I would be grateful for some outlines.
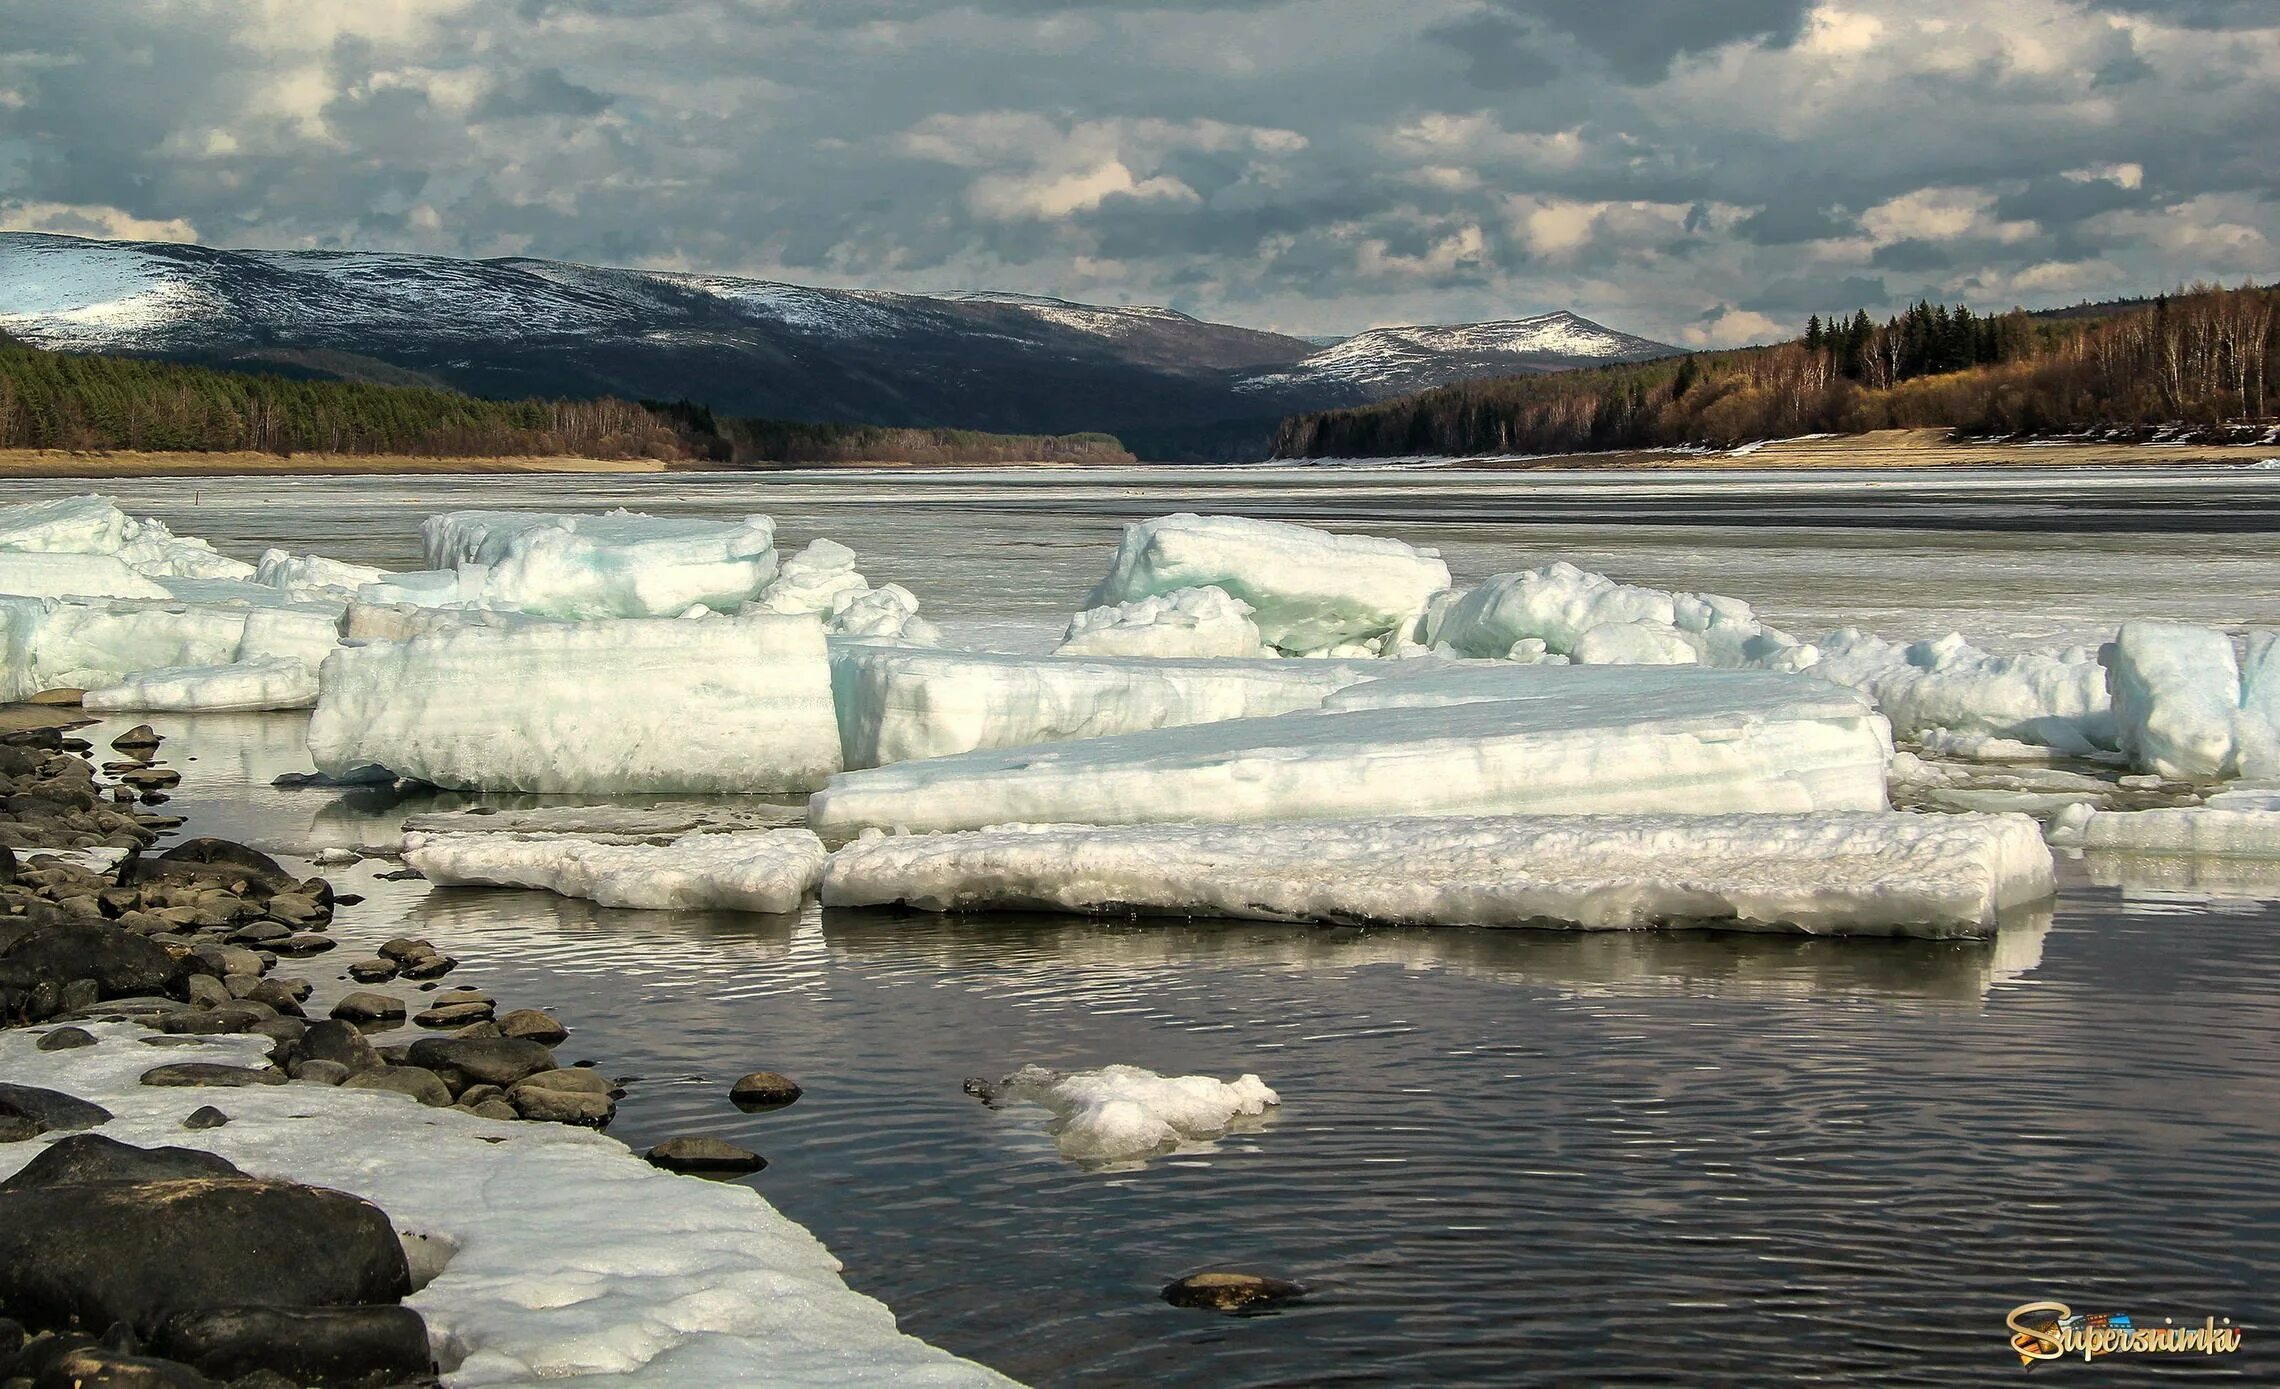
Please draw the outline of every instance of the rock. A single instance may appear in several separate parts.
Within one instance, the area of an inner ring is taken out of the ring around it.
[[[593,1069],[584,1067],[572,1067],[536,1073],[519,1082],[516,1088],[533,1087],[604,1096],[611,1096],[617,1089],[614,1081]]]
[[[245,1031],[254,1020],[250,1015],[226,1013],[218,1009],[191,1009],[165,1016],[157,1020],[156,1026],[170,1035],[201,1036],[222,1035]]]
[[[289,928],[278,923],[264,920],[256,920],[232,933],[228,938],[231,944],[258,946],[269,946],[289,938],[292,934]]]
[[[221,1389],[216,1383],[189,1366],[172,1360],[93,1347],[72,1350],[55,1359],[40,1376],[30,1382],[30,1389]]]
[[[541,1073],[516,1084],[509,1092],[509,1101],[522,1118],[542,1122],[556,1122],[595,1127],[605,1126],[614,1115],[615,1104],[608,1092],[566,1088],[552,1078],[585,1073],[579,1072],[552,1071]]]
[[[767,1163],[760,1155],[716,1138],[699,1136],[672,1139],[651,1148],[645,1156],[651,1164],[671,1171],[696,1174],[737,1175],[763,1170]]]
[[[272,895],[265,904],[266,914],[272,919],[292,925],[301,925],[327,919],[332,915],[312,897],[298,893],[280,893]]]
[[[155,749],[161,745],[162,737],[149,724],[140,724],[128,730],[112,740],[110,745],[114,750],[127,751]]]
[[[372,1069],[382,1063],[365,1034],[346,1021],[331,1020],[312,1023],[299,1041],[296,1053],[301,1057],[338,1063],[350,1072]]]
[[[551,1015],[541,1010],[517,1008],[497,1019],[501,1032],[507,1037],[533,1041],[551,1047],[567,1039],[569,1030]]]
[[[398,1302],[409,1290],[408,1264],[393,1226],[379,1207],[344,1192],[249,1178],[208,1177],[157,1181],[117,1181],[0,1192],[0,1305],[35,1325],[109,1326],[122,1321],[144,1336],[175,1312],[246,1305],[335,1306]]]
[[[187,1130],[197,1131],[221,1127],[229,1123],[229,1115],[212,1106],[201,1106],[185,1118],[182,1127]]]
[[[433,945],[425,939],[397,937],[384,942],[375,952],[380,956],[400,963],[407,958],[438,953]]]
[[[104,1182],[153,1181],[240,1176],[244,1175],[224,1158],[201,1150],[177,1147],[140,1148],[94,1133],[75,1133],[55,1141],[0,1185],[0,1192]]]
[[[255,981],[249,989],[240,996],[246,1002],[259,1004],[270,1008],[274,1014],[296,1017],[304,1016],[299,1000],[308,992],[305,985],[297,990],[294,984],[302,982],[279,979],[261,979]]]
[[[97,1045],[97,1039],[84,1029],[76,1026],[65,1026],[55,1028],[42,1035],[35,1045],[38,1050],[45,1052],[80,1048]]]
[[[164,791],[178,786],[182,780],[180,772],[169,768],[143,767],[120,774],[119,781],[145,794],[156,791]]]
[[[100,1106],[57,1091],[0,1082],[0,1116],[20,1119],[36,1126],[33,1133],[90,1129],[110,1121],[113,1114]]]
[[[338,943],[325,935],[310,933],[300,933],[272,943],[270,947],[277,955],[288,958],[305,958],[334,949]]]
[[[159,1087],[206,1087],[239,1088],[250,1086],[284,1084],[288,1078],[280,1071],[205,1062],[184,1062],[159,1066],[143,1073],[141,1084]]]
[[[209,967],[212,973],[223,977],[240,976],[260,977],[264,969],[259,953],[241,946],[217,943],[200,943],[189,950],[191,958]]]
[[[482,1118],[503,1121],[515,1121],[523,1118],[511,1102],[503,1098],[493,1098],[469,1104],[454,1106]]]
[[[229,1002],[235,996],[222,980],[211,975],[193,973],[185,981],[185,992],[187,1001],[196,1007],[211,1008]]]
[[[356,1021],[402,1020],[406,1014],[406,1007],[402,1000],[391,995],[359,990],[346,995],[337,1002],[330,1011],[332,1018]]]
[[[440,978],[452,971],[458,963],[453,957],[437,954],[430,954],[413,957],[401,963],[401,973],[404,977],[416,980],[427,980]]]
[[[1165,1301],[1178,1307],[1236,1313],[1266,1309],[1301,1298],[1307,1289],[1296,1283],[1255,1274],[1230,1271],[1204,1271],[1181,1278],[1167,1285],[1161,1293]]]
[[[287,1016],[274,1016],[254,1023],[245,1030],[250,1034],[266,1036],[276,1042],[289,1044],[297,1042],[307,1029],[308,1023],[299,1017]]]
[[[426,1377],[433,1369],[427,1330],[419,1313],[407,1307],[387,1305],[323,1308],[244,1306],[177,1312],[159,1323],[149,1348],[213,1376],[232,1379],[260,1369],[279,1371],[296,1385],[327,1386],[398,1383]]]
[[[140,860],[143,865],[170,865],[184,869],[224,869],[223,876],[241,876],[274,889],[289,887],[294,881],[274,859],[257,851],[229,841],[211,838],[194,838],[172,847],[155,858]]]
[[[480,1021],[457,1029],[450,1034],[455,1038],[477,1039],[493,1039],[504,1038],[506,1034],[495,1021]]]
[[[32,988],[39,983],[94,979],[103,998],[171,992],[182,976],[183,967],[167,949],[148,939],[105,924],[74,924],[67,922],[31,930],[0,953],[0,987]]]
[[[298,1061],[290,1067],[289,1073],[293,1079],[329,1085],[339,1085],[346,1081],[352,1073],[348,1067],[337,1062],[318,1059]]]
[[[378,1090],[403,1094],[431,1107],[449,1107],[453,1102],[451,1092],[443,1080],[433,1072],[416,1066],[385,1066],[355,1073],[342,1082],[341,1088]]]
[[[420,1027],[434,1029],[452,1028],[491,1019],[494,1005],[487,1003],[437,1004],[416,1015],[413,1020]]]
[[[773,1072],[760,1071],[746,1074],[731,1087],[730,1098],[737,1107],[748,1112],[777,1109],[793,1103],[804,1093],[800,1086],[788,1078]]]
[[[55,687],[28,695],[20,702],[29,705],[55,707],[77,707],[81,702],[86,690],[76,687]]]
[[[427,1038],[413,1043],[406,1054],[411,1064],[440,1072],[451,1071],[465,1078],[467,1083],[508,1087],[525,1078],[556,1067],[551,1051],[539,1043],[515,1039],[451,1038]]]
[[[393,961],[378,956],[351,962],[345,969],[351,979],[363,983],[381,983],[394,979],[398,973],[398,965]]]
[[[19,1115],[0,1113],[0,1144],[8,1144],[26,1141],[38,1136],[44,1131],[36,1122]]]

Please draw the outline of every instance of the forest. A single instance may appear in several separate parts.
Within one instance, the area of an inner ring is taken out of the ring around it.
[[[1025,462],[1129,463],[1131,455],[1110,435],[1034,437],[942,429],[903,429],[716,417],[701,406],[615,400],[485,400],[446,390],[221,370],[120,356],[65,354],[37,349],[0,335],[0,448],[151,452],[234,452],[393,455],[434,458],[519,457],[647,458],[695,467],[737,467],[882,461],[918,464]]]
[[[1684,446],[1719,448],[1804,434],[1933,427],[1986,437],[2139,436],[2157,429],[2210,434],[2274,421],[2269,366],[2280,353],[2280,289],[2197,285],[2110,312],[1978,314],[1925,302],[1880,324],[1864,313],[1809,321],[1803,338],[1774,346],[1697,354],[1593,370],[1469,382],[1363,407],[1292,416],[1277,431],[1277,457],[1376,457],[1422,455],[1524,455]]]

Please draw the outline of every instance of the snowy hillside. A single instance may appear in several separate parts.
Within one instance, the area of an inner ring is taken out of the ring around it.
[[[1673,355],[1678,349],[1606,328],[1568,311],[1519,319],[1457,325],[1380,328],[1338,341],[1283,369],[1249,376],[1237,386],[1245,392],[1285,391],[1308,386],[1348,385],[1376,396],[1406,392],[1476,376],[1573,367]]]

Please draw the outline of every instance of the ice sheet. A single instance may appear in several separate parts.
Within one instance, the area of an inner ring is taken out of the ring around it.
[[[93,1024],[97,1046],[39,1053],[34,1029],[0,1033],[0,1073],[16,1082],[64,1090],[99,1102],[116,1116],[100,1133],[137,1146],[189,1146],[219,1153],[248,1172],[347,1190],[376,1202],[401,1229],[456,1247],[442,1273],[407,1301],[424,1315],[451,1388],[567,1386],[571,1389],[713,1389],[733,1383],[823,1389],[876,1384],[930,1389],[1009,1384],[1003,1377],[897,1332],[889,1309],[848,1289],[830,1252],[746,1186],[678,1177],[640,1162],[617,1140],[561,1124],[492,1121],[391,1095],[304,1083],[230,1091],[226,1127],[185,1131],[183,1118],[214,1099],[209,1091],[138,1084],[158,1056],[129,1025]],[[263,1065],[267,1038],[199,1037],[163,1054],[167,1060]],[[0,1175],[10,1174],[46,1147],[48,1137],[0,1146]]]
[[[217,666],[166,668],[138,672],[113,685],[87,690],[81,702],[88,711],[230,712],[311,708],[319,697],[316,671],[302,660],[289,657],[270,657]]]
[[[2050,841],[2062,847],[2149,854],[2280,860],[2280,807],[2241,808],[2206,806],[2121,812],[2089,810],[2062,813],[2050,830]]]
[[[865,838],[833,854],[822,895],[830,906],[904,905],[936,911],[1021,909],[1399,925],[1552,926],[1610,929],[1705,925],[1827,934],[1952,936],[1992,934],[2002,911],[2051,895],[2054,869],[2037,824],[2024,816],[1827,812],[1811,815],[1538,816],[1374,819],[1299,825],[1012,826],[970,833]]]
[[[777,574],[773,520],[756,514],[736,523],[694,518],[658,518],[620,510],[598,515],[461,510],[432,517],[421,527],[427,562],[433,571],[481,564],[483,602],[549,616],[575,618],[674,616],[699,603],[718,612],[735,612],[759,594]],[[459,600],[473,600],[463,580]]]
[[[1383,637],[1418,620],[1432,596],[1450,586],[1449,570],[1435,552],[1376,537],[1341,535],[1284,523],[1182,513],[1128,525],[1106,575],[1084,602],[1089,610],[1192,588],[1216,587],[1251,605],[1256,626],[1266,643],[1288,653],[1307,653]]]
[[[806,829],[789,828],[753,833],[690,833],[663,845],[612,843],[561,835],[501,834],[408,834],[405,841],[404,860],[438,886],[494,886],[536,888],[613,907],[659,910],[726,910],[762,913],[794,913],[821,877],[826,853],[820,840]]]
[[[835,601],[868,592],[870,585],[856,569],[857,557],[853,550],[827,538],[818,538],[782,562],[775,578],[759,596],[758,604],[775,612],[826,614],[833,611]]]
[[[1027,657],[992,653],[929,649],[836,639],[831,644],[832,675],[845,765],[853,769],[958,753],[1312,709],[1338,690],[1379,673],[1386,663],[1278,660],[1156,660],[1126,657]]]
[[[1273,656],[1251,618],[1252,606],[1215,587],[1184,589],[1078,613],[1068,627],[1056,654],[1172,658],[1261,658]]]
[[[638,620],[540,624],[505,630],[466,629],[336,651],[321,668],[321,695],[309,729],[309,749],[319,769],[336,776],[368,763],[447,788],[586,794],[677,792],[752,794],[810,790],[841,765],[823,633],[813,619],[766,614],[712,621]]]
[[[811,825],[828,839],[846,839],[869,827],[933,832],[1016,822],[1103,824],[1344,819],[1376,816],[1550,812],[1791,812],[1883,809],[1890,734],[1859,695],[1802,677],[1665,667],[1511,667],[1381,679],[1339,692],[1327,709],[948,756],[844,773],[811,799]]]

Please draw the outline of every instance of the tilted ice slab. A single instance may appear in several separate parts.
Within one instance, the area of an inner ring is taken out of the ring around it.
[[[294,555],[285,550],[273,548],[264,552],[256,567],[255,582],[278,589],[296,597],[329,599],[346,603],[365,585],[383,583],[391,577],[388,571],[313,554]]]
[[[744,1384],[821,1389],[870,1384],[942,1389],[1012,1382],[899,1332],[888,1308],[845,1287],[839,1262],[813,1237],[745,1186],[679,1177],[641,1163],[620,1141],[567,1125],[493,1121],[392,1095],[302,1083],[231,1090],[226,1127],[186,1131],[182,1120],[214,1098],[206,1090],[141,1086],[139,1076],[161,1058],[130,1025],[94,1024],[97,1046],[40,1053],[35,1029],[0,1033],[0,1075],[97,1101],[116,1116],[96,1131],[135,1146],[188,1146],[218,1153],[249,1173],[351,1191],[380,1205],[399,1229],[456,1247],[442,1273],[406,1301],[423,1315],[451,1389],[510,1386],[586,1389],[705,1389]],[[266,1038],[212,1037],[166,1051],[163,1060],[263,1065]],[[60,1134],[0,1146],[0,1175],[12,1174]]]
[[[219,554],[203,539],[176,536],[160,521],[131,518],[106,497],[85,495],[0,507],[0,552],[63,553],[112,556],[134,571],[151,578],[251,579],[255,567]]]
[[[455,789],[560,793],[701,792],[747,794],[811,790],[841,766],[823,634],[813,619],[772,614],[711,621],[623,620],[452,631],[336,651],[322,666],[320,695],[307,740],[318,769],[334,776],[374,763],[413,779]]]
[[[44,689],[112,687],[141,672],[219,666],[286,656],[314,664],[334,646],[338,609],[320,606],[268,608],[144,599],[0,598],[0,700],[19,699]]]
[[[726,910],[763,913],[795,913],[821,877],[826,854],[820,839],[805,829],[790,828],[754,833],[691,833],[664,845],[609,843],[556,835],[482,834],[407,835],[404,860],[438,886],[482,886],[536,888],[610,907],[662,910]]]
[[[1700,925],[1827,934],[1951,936],[1992,934],[2002,911],[2052,894],[2052,859],[2036,823],[2026,816],[1834,812],[1809,815],[1540,816],[1389,818],[1292,825],[1013,826],[955,834],[867,838],[838,850],[825,874],[822,899],[830,906],[904,905],[932,911],[1035,910],[1400,925],[1565,926],[1599,930]]]
[[[1888,727],[1859,695],[1800,677],[1665,667],[1509,667],[1381,679],[1340,691],[1323,710],[956,755],[844,773],[810,800],[811,825],[828,839],[846,839],[867,828],[942,831],[1016,822],[1089,824],[1350,819],[1386,815],[1508,814],[1526,812],[1793,812],[1883,809]]]
[[[202,712],[233,712],[311,708],[318,698],[318,680],[314,667],[294,657],[272,657],[226,665],[162,669],[138,672],[113,685],[87,690],[81,704],[90,711]]]
[[[831,644],[832,675],[845,766],[862,768],[991,748],[1002,748],[1313,709],[1338,690],[1380,673],[1390,662],[1034,657],[835,640]]]
[[[1251,616],[1252,606],[1214,586],[1181,590],[1081,612],[1072,620],[1056,653],[1067,656],[1126,656],[1167,658],[1260,658],[1272,656]]]
[[[0,594],[40,597],[70,596],[168,599],[170,590],[130,568],[113,554],[98,554],[0,551]]]
[[[1449,587],[1449,569],[1436,553],[1384,538],[1343,535],[1277,522],[1182,513],[1128,525],[1106,575],[1084,602],[1089,610],[1194,588],[1216,587],[1252,606],[1254,623],[1265,643],[1290,653],[1308,653],[1384,637],[1415,622],[1435,594]]]
[[[1134,1065],[1112,1065],[1094,1070],[1068,1073],[1031,1066],[1012,1073],[989,1090],[991,1104],[1026,1103],[1046,1108],[1052,1115],[1048,1127],[1063,1155],[1081,1162],[1125,1162],[1174,1151],[1185,1143],[1215,1139],[1246,1118],[1258,1118],[1281,1103],[1278,1095],[1255,1074],[1246,1073],[1230,1084],[1205,1075],[1169,1077]]]
[[[2049,831],[2050,842],[2062,847],[2164,855],[2225,857],[2280,860],[2280,808],[2211,806],[2128,811],[2099,811],[2086,806],[2060,813]]]
[[[620,510],[601,515],[474,511],[452,512],[429,518],[421,529],[430,570],[485,565],[482,600],[549,616],[576,618],[672,616],[698,603],[722,613],[738,610],[760,593],[777,574],[773,520],[755,514],[735,523],[695,518],[658,518]]]

